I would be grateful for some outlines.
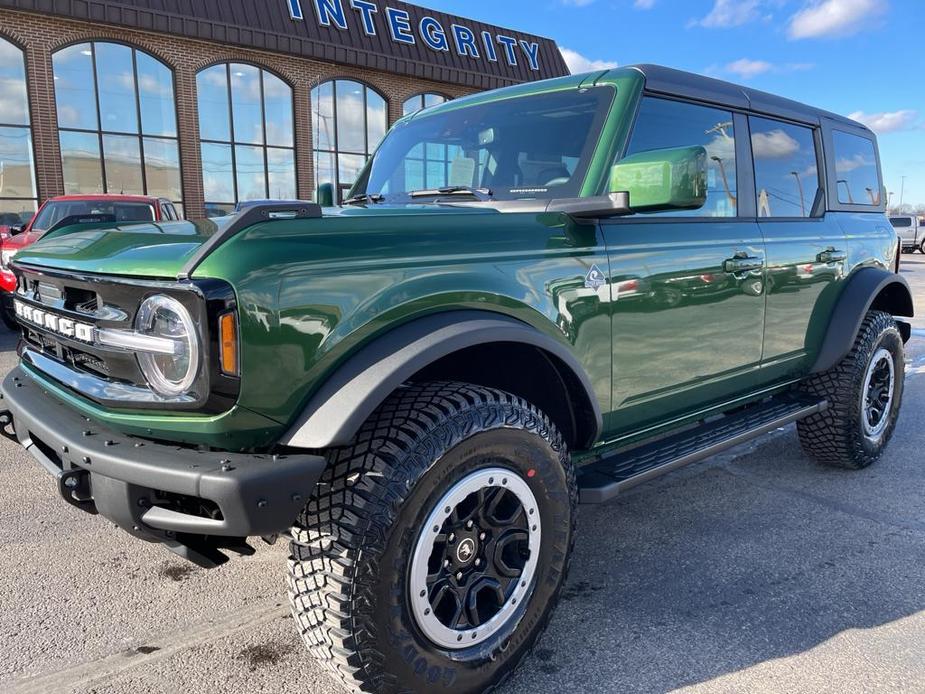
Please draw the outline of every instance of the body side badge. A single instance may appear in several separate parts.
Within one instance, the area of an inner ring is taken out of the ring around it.
[[[584,284],[586,288],[597,290],[598,289],[606,284],[606,278],[596,264],[591,267],[586,276]]]

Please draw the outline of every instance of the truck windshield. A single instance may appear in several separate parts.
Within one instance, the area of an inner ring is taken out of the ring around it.
[[[444,107],[433,113],[423,112],[392,130],[380,147],[353,190],[354,196],[374,195],[389,203],[432,202],[436,198],[446,199],[503,200],[577,197],[614,94],[612,88],[596,88],[582,91],[574,90],[521,97],[470,106]]]
[[[113,215],[117,222],[136,222],[155,221],[154,211],[151,205],[145,203],[119,202],[95,200],[73,200],[69,201],[54,201],[47,204],[41,209],[32,226],[32,231],[46,231],[66,217],[78,215],[93,215],[98,214]]]

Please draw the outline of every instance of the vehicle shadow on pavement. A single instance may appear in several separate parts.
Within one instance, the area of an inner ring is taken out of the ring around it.
[[[779,678],[789,668],[768,666],[742,673],[753,666],[811,650],[847,630],[877,627],[925,610],[920,568],[925,564],[925,505],[918,494],[924,477],[910,433],[916,418],[912,401],[905,411],[903,445],[894,445],[879,466],[858,473],[821,468],[803,456],[793,429],[775,436],[741,458],[681,472],[628,493],[609,506],[583,508],[570,579],[548,632],[503,691],[663,692],[698,684],[697,691],[780,691],[787,688]],[[793,687],[807,691],[810,673],[790,666]],[[836,671],[844,655],[835,654]],[[712,686],[703,684],[730,674]]]
[[[12,331],[4,325],[0,324],[0,353],[15,351],[20,337],[20,333]]]

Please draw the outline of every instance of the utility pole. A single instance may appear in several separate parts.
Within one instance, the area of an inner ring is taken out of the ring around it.
[[[802,184],[800,177],[799,172],[795,171],[790,172],[796,179],[799,190],[801,210],[801,216],[806,217],[805,196]]]
[[[904,187],[906,176],[902,176],[901,179],[901,183],[900,202],[899,206],[901,211],[904,203]]]

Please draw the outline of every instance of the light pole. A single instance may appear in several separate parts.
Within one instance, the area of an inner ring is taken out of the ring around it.
[[[838,179],[836,184],[844,184],[848,196],[849,204],[854,204],[854,202],[850,187],[846,179]]]
[[[888,209],[891,209],[892,205],[892,198],[895,193],[891,191],[888,194]]]
[[[801,210],[801,215],[806,218],[805,199],[804,192],[802,184],[800,177],[799,172],[795,171],[790,172],[796,179],[799,190]]]
[[[900,202],[899,207],[900,205],[900,210],[902,209],[904,202],[904,185],[906,177],[907,176],[902,176],[901,179],[901,185]]]

